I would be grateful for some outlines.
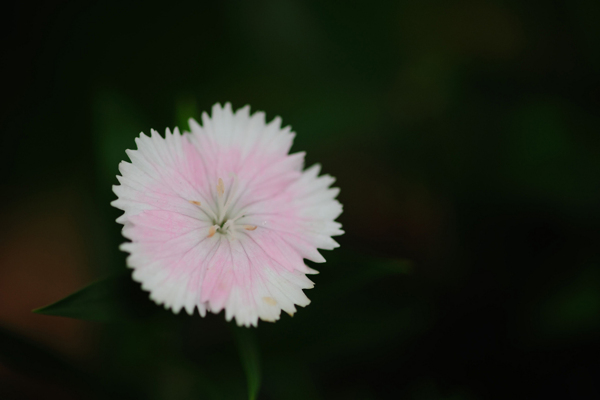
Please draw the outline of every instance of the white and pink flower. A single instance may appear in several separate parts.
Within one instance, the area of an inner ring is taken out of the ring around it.
[[[120,247],[130,253],[126,262],[133,270],[133,278],[142,284],[142,288],[150,292],[150,298],[177,313],[183,308],[191,315],[196,307],[203,317],[207,311],[217,313],[224,309],[227,321],[235,317],[237,325],[256,326],[259,318],[266,321],[277,321],[282,310],[293,316],[296,305],[305,306],[310,302],[302,290],[314,287],[305,274],[317,273],[303,263],[305,258],[315,262],[326,261],[316,249],[332,249],[339,246],[331,237],[343,234],[340,224],[334,221],[342,212],[342,206],[336,199],[339,189],[330,187],[335,179],[327,175],[319,176],[320,166],[316,164],[303,172],[304,153],[288,154],[294,137],[289,127],[281,128],[279,116],[266,125],[264,112],[251,114],[248,106],[233,112],[228,102],[223,108],[218,104],[212,108],[212,117],[202,114],[202,126],[190,118],[191,132],[167,131],[164,139],[153,129],[150,137],[143,134],[136,138],[137,150],[127,150],[131,163],[121,161],[119,183],[113,189],[118,198],[111,204],[125,212],[116,221],[123,224],[123,235],[130,240]]]

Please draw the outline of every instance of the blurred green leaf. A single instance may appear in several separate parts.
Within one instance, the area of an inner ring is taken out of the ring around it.
[[[241,360],[246,376],[248,388],[248,396],[249,400],[253,400],[256,399],[260,388],[261,374],[259,350],[255,333],[252,329],[233,326],[233,333],[238,348]]]
[[[142,291],[138,283],[134,282],[128,274],[122,274],[98,281],[50,305],[33,310],[33,312],[40,314],[66,317],[91,321],[106,322],[121,321],[139,317],[147,316],[157,311],[158,307],[151,303],[146,293]]]

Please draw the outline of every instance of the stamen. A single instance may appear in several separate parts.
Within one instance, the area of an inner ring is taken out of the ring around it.
[[[218,182],[216,186],[217,192],[217,218],[215,222],[215,223],[220,225],[223,221],[224,215],[223,211],[224,205],[224,201],[223,196],[225,188],[224,187],[224,183],[222,179],[223,178],[218,178]]]
[[[202,207],[201,210],[206,216],[213,220],[215,220],[217,217],[214,212],[209,208],[211,207]],[[190,200],[189,199],[189,203],[193,204],[199,207],[202,205],[200,201]]]
[[[214,236],[216,232],[216,226],[211,226],[209,230],[208,238],[210,238]]]
[[[233,222],[234,222],[243,217],[245,217],[245,213],[244,215],[245,210],[241,210],[235,217],[228,219],[231,220]]]
[[[217,192],[219,197],[222,197],[224,193],[224,183],[222,179],[220,177],[218,180],[217,188]]]
[[[237,175],[233,174],[233,183],[228,194],[226,202],[224,206],[223,212],[223,216],[226,213],[236,192],[238,186],[238,182]]]
[[[257,226],[253,225],[237,225],[235,222],[246,215],[245,211],[242,209],[232,217],[228,214],[229,208],[234,208],[239,198],[236,197],[239,182],[236,174],[230,174],[230,177],[234,177],[226,193],[224,179],[218,177],[216,187],[217,192],[216,205],[216,214],[212,221],[214,225],[209,230],[209,238],[218,233],[227,237],[231,240],[235,240],[237,230],[243,228],[250,231],[256,230]]]

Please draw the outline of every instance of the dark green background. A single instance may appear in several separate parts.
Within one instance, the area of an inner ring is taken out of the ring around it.
[[[324,254],[329,262],[317,266],[316,287],[307,293],[313,304],[274,324],[260,322],[257,331],[263,377],[259,399],[423,399],[588,398],[599,395],[600,273],[600,40],[600,3],[593,1],[411,1],[387,2],[271,0],[206,2],[17,2],[2,12],[1,131],[2,215],[9,215],[25,201],[32,210],[55,192],[69,190],[81,229],[81,248],[88,262],[78,268],[90,279],[124,270],[124,255],[116,249],[122,239],[115,219],[120,213],[109,206],[118,165],[139,132],[181,126],[219,101],[266,111],[269,120],[278,115],[297,132],[294,151],[307,151],[307,164],[321,162],[324,171],[336,177],[345,211],[339,219],[347,233],[338,239],[342,248]],[[130,398],[150,399],[245,398],[246,382],[230,328],[221,314],[203,319],[163,312],[129,322],[89,325],[95,339],[81,358],[38,340],[39,333],[8,324],[0,338],[0,398]],[[21,268],[17,261],[1,268]]]

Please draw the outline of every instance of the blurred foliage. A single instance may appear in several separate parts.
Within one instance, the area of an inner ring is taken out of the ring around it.
[[[3,106],[0,110],[2,180],[1,215],[11,215],[19,204],[44,201],[43,194],[66,188],[80,194],[87,208],[80,220],[89,263],[80,267],[94,277],[114,276],[39,311],[43,313],[110,322],[89,322],[96,336],[88,355],[74,360],[30,339],[37,332],[8,328],[0,333],[0,368],[0,398],[36,398],[17,392],[35,384],[47,398],[242,399],[258,390],[258,399],[502,399],[516,396],[526,398],[598,398],[600,291],[598,244],[600,240],[600,113],[599,5],[594,0],[509,2],[498,0],[335,2],[331,1],[263,0],[256,2],[81,2],[57,1],[12,3],[4,16],[2,77]],[[121,213],[109,205],[118,165],[141,131],[187,128],[187,119],[226,101],[266,111],[268,120],[278,115],[298,133],[292,151],[307,151],[307,165],[317,162],[337,180],[345,210],[340,219],[347,234],[339,238],[341,248],[323,254],[329,262],[318,267],[310,306],[273,324],[262,323],[245,337],[221,316],[175,315],[152,304],[125,271],[125,255],[117,249],[123,240],[115,220]]]
[[[66,317],[101,322],[112,322],[127,321],[153,314],[158,310],[141,290],[138,283],[134,282],[128,274],[123,273],[94,283],[50,305],[33,310],[34,313]]]

